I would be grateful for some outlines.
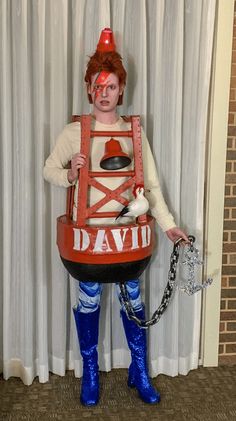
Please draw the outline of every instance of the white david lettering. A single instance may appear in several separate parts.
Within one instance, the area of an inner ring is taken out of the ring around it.
[[[105,227],[94,232],[90,231],[91,228],[87,230],[84,228],[73,228],[74,234],[74,238],[73,249],[79,251],[83,251],[83,252],[87,250],[92,253],[99,253],[120,252],[128,250],[133,250],[143,248],[150,246],[151,240],[151,230],[149,225],[143,225],[141,226],[135,226],[122,228],[118,228],[112,229]]]
[[[89,247],[90,241],[89,236],[86,230],[84,229],[79,229],[75,228],[73,229],[74,233],[74,245],[73,249],[75,250],[84,251]]]

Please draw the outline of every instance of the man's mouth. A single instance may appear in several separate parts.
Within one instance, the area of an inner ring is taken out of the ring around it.
[[[109,105],[109,101],[105,100],[101,100],[103,101],[100,101],[100,104],[103,106]]]

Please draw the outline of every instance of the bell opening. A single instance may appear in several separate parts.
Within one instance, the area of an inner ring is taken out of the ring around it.
[[[101,169],[102,168],[106,170],[114,170],[121,169],[127,166],[131,163],[131,159],[130,158],[127,154],[123,152],[119,141],[114,139],[111,139],[105,143],[105,152],[103,157],[100,162]]]
[[[122,156],[114,156],[116,157],[106,158],[108,159],[103,159],[100,164],[101,168],[105,169],[106,170],[114,170],[121,169],[127,166],[131,163],[131,159],[127,156],[128,157]]]

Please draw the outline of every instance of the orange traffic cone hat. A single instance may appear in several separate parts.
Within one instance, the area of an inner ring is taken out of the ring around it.
[[[101,33],[99,41],[97,45],[97,51],[100,52],[115,52],[116,50],[116,48],[113,33],[111,29],[109,28],[104,28]]]
[[[100,162],[101,169],[102,168],[106,170],[115,170],[123,168],[129,165],[131,161],[130,157],[125,153],[123,152],[119,141],[112,138],[110,140],[106,142],[105,147],[105,153],[103,157]]]

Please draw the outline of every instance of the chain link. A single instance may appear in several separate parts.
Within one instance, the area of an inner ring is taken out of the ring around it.
[[[168,274],[168,281],[164,291],[160,306],[158,308],[154,313],[150,320],[142,320],[137,317],[130,301],[129,296],[125,282],[119,282],[120,290],[120,299],[121,303],[124,307],[128,318],[133,321],[141,328],[147,328],[157,323],[167,308],[169,304],[176,286],[176,276],[177,266],[179,258],[179,254],[180,242],[184,239],[180,238],[174,244],[170,259],[170,268]],[[191,248],[195,239],[193,236],[189,236],[190,246]]]

